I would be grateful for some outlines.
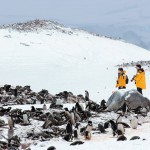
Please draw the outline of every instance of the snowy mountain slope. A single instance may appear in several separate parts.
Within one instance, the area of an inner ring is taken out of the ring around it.
[[[1,72],[0,76],[2,85],[7,83],[15,85],[24,85],[28,84],[32,86],[34,90],[40,90],[41,88],[45,88],[54,93],[66,90],[72,91],[76,94],[80,93],[84,94],[84,90],[89,90],[91,97],[96,100],[100,100],[103,98],[108,98],[113,90],[115,89],[115,86],[117,74],[117,70],[114,66],[123,62],[137,61],[142,60],[149,60],[150,56],[150,52],[143,49],[134,45],[111,39],[103,37],[99,37],[80,30],[67,28],[62,25],[53,22],[47,21],[34,21],[24,24],[17,24],[1,27],[0,32],[0,66]],[[128,73],[130,78],[135,74],[135,70],[133,67]],[[128,87],[133,89],[134,85],[131,82]],[[149,75],[149,72],[146,73]]]
[[[12,23],[18,21],[25,21],[37,18],[46,19],[52,19],[63,23],[63,24],[79,28],[80,27],[89,31],[95,32],[104,35],[117,38],[121,37],[124,40],[131,43],[136,44],[147,49],[150,49],[150,42],[149,38],[150,30],[150,8],[149,10],[150,0],[112,0],[114,1],[108,0],[78,0],[74,1],[66,0],[62,1],[58,0],[52,1],[54,0],[45,0],[44,3],[41,1],[37,1],[35,6],[35,0],[31,0],[21,1],[16,0],[10,1],[11,0],[6,0],[0,5],[4,6],[0,9],[0,24],[8,23]],[[9,7],[7,6],[9,2]],[[14,8],[15,6],[15,12],[13,8]],[[30,4],[30,9],[29,7]]]

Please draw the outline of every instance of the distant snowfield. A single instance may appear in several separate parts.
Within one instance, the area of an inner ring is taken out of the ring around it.
[[[115,65],[125,62],[144,60],[149,60],[150,56],[150,52],[146,50],[131,44],[125,43],[121,41],[114,40],[103,37],[98,37],[83,31],[67,28],[57,25],[59,26],[54,25],[71,34],[64,33],[56,29],[47,30],[45,29],[41,29],[36,32],[20,32],[10,29],[0,29],[0,69],[1,71],[0,76],[1,80],[1,84],[24,85],[31,85],[32,89],[38,91],[42,89],[47,89],[53,94],[66,90],[71,91],[76,94],[84,94],[84,90],[88,90],[90,93],[90,97],[95,100],[107,99],[115,89],[115,85],[117,76],[117,69]],[[131,79],[136,71],[134,67],[126,71]],[[127,88],[135,88],[134,83],[130,83]],[[150,85],[149,83],[147,91],[150,91]],[[148,77],[150,72],[147,72]],[[148,94],[149,92],[144,93]]]

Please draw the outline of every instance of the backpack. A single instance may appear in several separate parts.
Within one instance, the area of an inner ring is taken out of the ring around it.
[[[126,76],[126,84],[130,83],[129,82],[129,79],[127,75]]]

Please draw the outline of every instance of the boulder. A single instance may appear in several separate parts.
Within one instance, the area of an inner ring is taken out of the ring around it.
[[[116,91],[111,95],[106,104],[108,112],[109,111],[115,111],[120,108],[123,104],[125,101],[131,109],[135,109],[140,106],[143,107],[150,107],[150,100],[142,95],[140,93],[133,89],[134,90],[120,90]]]

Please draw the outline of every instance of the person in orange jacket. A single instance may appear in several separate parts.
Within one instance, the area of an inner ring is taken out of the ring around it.
[[[118,78],[116,86],[118,89],[126,89],[126,84],[128,84],[128,76],[126,75],[126,71],[123,70],[123,68],[118,68]]]
[[[142,69],[141,65],[137,64],[139,65],[136,65],[137,73],[136,74],[131,81],[135,81],[136,87],[137,87],[137,91],[142,94],[142,90],[145,89],[146,89],[146,83],[145,72],[143,68]]]

